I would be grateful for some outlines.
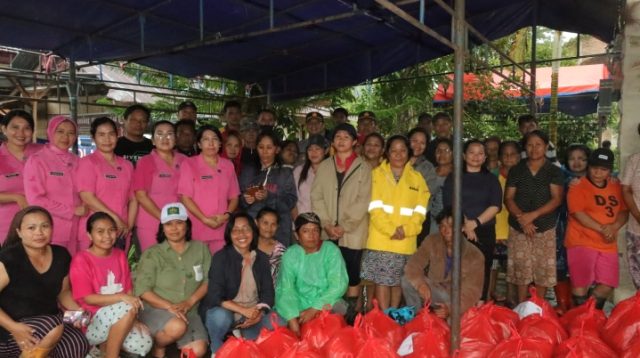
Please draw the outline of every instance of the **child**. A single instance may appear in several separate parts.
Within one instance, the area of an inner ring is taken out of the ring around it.
[[[122,348],[128,352],[144,356],[149,352],[152,346],[152,339],[146,327],[137,321],[137,311],[143,307],[140,299],[132,295],[132,281],[125,253],[121,250],[113,247],[117,236],[116,222],[107,214],[103,212],[97,212],[89,217],[86,228],[91,244],[87,250],[77,253],[71,262],[70,275],[73,297],[77,300],[84,310],[90,312],[92,317],[86,333],[89,343],[96,346],[91,352],[90,356],[103,356],[107,358],[118,358]]]
[[[298,160],[299,155],[298,148],[296,142],[290,140],[286,140],[281,143],[280,159],[283,167],[287,167],[293,169],[296,164]]]
[[[574,304],[578,306],[587,300],[590,287],[595,284],[591,294],[596,298],[596,308],[602,309],[606,300],[618,283],[619,277],[617,243],[617,234],[620,228],[626,223],[628,216],[628,211],[623,200],[621,186],[618,181],[610,179],[614,161],[614,155],[609,149],[599,148],[592,153],[589,158],[586,177],[581,178],[578,183],[570,187],[567,197],[569,212],[569,218],[565,241],[567,253],[569,272],[571,279]]]

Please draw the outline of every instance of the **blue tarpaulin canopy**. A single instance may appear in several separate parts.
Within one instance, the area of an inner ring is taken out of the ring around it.
[[[50,51],[76,61],[131,61],[183,76],[214,75],[246,83],[259,83],[264,92],[270,91],[274,100],[306,96],[337,88],[354,85],[406,67],[451,53],[451,49],[429,36],[371,0],[349,1],[343,0],[135,0],[1,0],[0,27],[0,45]],[[467,0],[467,20],[487,38],[496,39],[533,24],[536,10],[538,25],[566,31],[591,34],[606,42],[612,39],[617,18],[618,0]],[[451,17],[432,1],[427,0],[424,14],[425,24],[447,38],[451,37]],[[414,17],[419,18],[420,0],[392,1]],[[470,41],[477,42],[470,34]]]

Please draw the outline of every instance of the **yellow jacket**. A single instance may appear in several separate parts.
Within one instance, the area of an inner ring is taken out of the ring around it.
[[[372,250],[383,251],[407,255],[411,255],[416,251],[417,245],[416,239],[422,228],[422,223],[426,217],[428,201],[431,195],[424,179],[420,173],[413,169],[410,163],[405,166],[400,180],[396,183],[389,164],[386,160],[372,171],[372,182],[371,201],[368,209],[370,214],[369,233],[366,248]],[[401,240],[392,240],[391,238],[398,226],[402,226],[406,237]]]

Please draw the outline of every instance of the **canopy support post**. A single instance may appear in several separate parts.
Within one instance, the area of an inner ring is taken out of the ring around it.
[[[270,25],[270,29],[273,29],[274,27],[274,0],[270,0],[269,7],[269,13]]]
[[[461,289],[461,243],[463,239],[461,230],[462,224],[461,196],[462,184],[462,148],[463,126],[463,89],[464,67],[466,51],[465,41],[466,37],[465,16],[465,0],[455,0],[455,12],[452,18],[454,28],[454,42],[455,46],[454,57],[454,91],[453,114],[453,138],[454,166],[453,177],[454,181],[453,192],[453,257],[451,299],[451,352],[458,348],[460,343],[460,325],[461,309],[460,305]]]
[[[204,0],[199,0],[199,13],[200,41],[204,41]]]
[[[145,24],[146,20],[144,15],[141,14],[139,17],[140,33],[140,50],[143,54],[145,51]]]
[[[67,90],[69,99],[69,108],[71,120],[78,125],[78,90],[79,88],[76,75],[77,75],[76,66],[74,59],[70,57],[69,62],[69,78],[67,86]],[[73,152],[78,155],[78,146],[77,141],[73,145]]]
[[[536,53],[537,51],[537,36],[538,14],[538,8],[539,4],[538,0],[534,0],[533,13],[533,20],[531,42],[531,48],[530,79],[530,114],[535,116],[537,112],[536,93],[536,81],[537,59]]]

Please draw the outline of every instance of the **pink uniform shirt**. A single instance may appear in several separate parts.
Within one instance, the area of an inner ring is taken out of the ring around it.
[[[179,202],[178,187],[181,170],[183,166],[183,161],[188,158],[184,155],[176,152],[174,156],[173,166],[169,166],[154,150],[148,155],[144,156],[137,162],[134,174],[133,187],[134,192],[141,191],[145,191],[150,198],[160,209],[167,203]],[[136,222],[137,234],[143,251],[149,247],[157,243],[156,239],[159,223],[159,219],[152,216],[140,205],[137,214]]]
[[[24,189],[28,204],[42,206],[51,213],[54,222],[53,229],[52,243],[66,247],[73,256],[76,251],[78,217],[74,215],[75,208],[80,206],[81,202],[75,181],[75,174],[78,163],[78,156],[49,144],[32,156],[27,161],[24,168]]]
[[[25,162],[29,157],[39,151],[43,146],[39,144],[30,144],[25,147],[25,161],[19,160],[8,151],[6,144],[0,145],[0,193],[8,193],[24,195],[24,184],[23,175]],[[0,244],[5,241],[9,228],[11,222],[14,216],[20,209],[18,205],[14,202],[8,203],[0,203]]]
[[[132,196],[131,186],[133,177],[133,166],[130,162],[119,156],[115,156],[116,164],[112,165],[107,161],[99,151],[97,151],[89,155],[80,159],[76,176],[78,192],[91,192],[109,208],[117,214],[124,223],[128,223],[128,203]],[[78,250],[83,250],[89,247],[90,242],[86,232],[86,223],[88,218],[94,211],[90,211],[88,215],[84,217],[80,220],[78,232]]]
[[[196,203],[205,216],[221,215],[227,211],[229,200],[237,198],[240,193],[238,182],[232,162],[226,158],[218,157],[217,169],[212,169],[204,160],[201,155],[187,159],[184,163],[178,189],[178,194],[189,197]],[[224,225],[214,230],[207,226],[190,213],[192,224],[192,232],[193,238],[208,243],[210,249],[213,253],[224,246]]]
[[[73,298],[80,304],[83,309],[94,314],[102,307],[90,305],[84,302],[84,297],[94,294],[107,294],[126,293],[132,290],[132,284],[131,277],[125,253],[117,248],[113,248],[110,256],[100,257],[93,254],[87,250],[79,252],[73,257],[70,267],[69,276],[72,289]]]

